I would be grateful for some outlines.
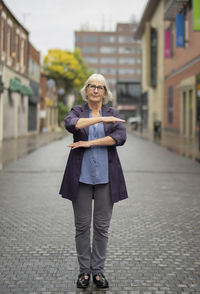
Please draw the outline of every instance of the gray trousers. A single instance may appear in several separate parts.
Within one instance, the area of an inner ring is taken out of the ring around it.
[[[79,189],[78,196],[77,200],[73,202],[74,215],[74,219],[76,231],[75,237],[78,260],[80,268],[80,273],[92,273],[93,275],[104,272],[104,264],[106,257],[107,246],[108,240],[108,231],[112,214],[113,204],[111,200],[110,188],[110,184],[89,185],[87,184],[79,183]],[[93,221],[93,232],[92,249],[91,247],[90,236],[90,232],[92,213],[92,198],[94,198]]]

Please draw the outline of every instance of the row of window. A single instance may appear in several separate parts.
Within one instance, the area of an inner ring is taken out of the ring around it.
[[[89,63],[91,64],[95,64],[99,63],[104,64],[116,64],[118,60],[119,65],[120,64],[141,64],[141,59],[139,58],[134,58],[122,57],[118,59],[114,57],[102,57],[99,59],[96,57],[84,57],[84,60]]]
[[[28,67],[28,72],[31,77],[35,80],[39,80],[40,76],[40,65],[35,62],[32,58],[29,58]]]
[[[99,70],[94,68],[92,68],[96,71],[106,75],[106,74],[113,75],[119,74],[120,75],[131,75],[136,74],[140,75],[141,73],[141,69],[125,68],[121,68],[117,70],[113,68],[102,68]]]
[[[100,47],[94,46],[85,46],[81,48],[81,49],[83,53],[99,53],[99,52],[103,54],[110,54],[117,53],[117,52],[121,54],[131,54],[135,53],[137,54],[141,54],[141,49],[139,48],[128,47],[128,46],[119,47],[117,51],[117,47],[111,46],[104,46]]]
[[[16,33],[16,30],[12,28],[9,24],[6,23],[5,19],[2,18],[0,21],[1,21],[0,26],[1,24],[0,35],[0,41],[1,45],[0,49],[2,53],[3,51],[8,57],[15,58],[15,60],[23,66],[24,65],[25,47],[25,41],[24,39],[20,37],[20,35]]]
[[[80,36],[76,35],[76,42],[82,42],[95,43],[99,42],[108,43],[116,43],[114,42],[123,43],[138,43],[138,41],[134,40],[132,36],[117,36],[119,37],[112,35],[103,35],[99,36],[95,35],[84,35]]]

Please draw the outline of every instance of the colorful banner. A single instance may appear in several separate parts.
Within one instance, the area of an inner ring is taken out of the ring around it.
[[[166,29],[164,33],[164,57],[167,58],[171,57],[171,45],[170,41],[171,37],[171,33],[170,30]]]
[[[193,30],[196,31],[200,31],[200,1],[198,0],[193,0]]]
[[[177,14],[176,17],[176,46],[179,47],[184,47],[184,15],[182,14]]]

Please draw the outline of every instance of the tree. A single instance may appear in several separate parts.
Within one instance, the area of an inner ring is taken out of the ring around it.
[[[44,58],[43,67],[45,72],[49,78],[53,78],[56,82],[57,88],[63,88],[65,91],[67,93],[73,90],[79,90],[92,72],[84,62],[79,49],[76,49],[72,52],[64,50],[58,49],[50,49],[47,54]]]

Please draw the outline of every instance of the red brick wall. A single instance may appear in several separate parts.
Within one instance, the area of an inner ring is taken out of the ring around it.
[[[35,49],[33,45],[29,42],[29,57],[33,59],[37,64],[40,64],[40,52]]]
[[[179,89],[179,85],[181,81],[190,77],[196,75],[200,73],[200,62],[199,62],[194,65],[190,66],[189,68],[174,76],[166,80],[165,81],[165,89],[164,96],[165,94],[164,107],[164,127],[166,128],[176,129],[180,130],[180,119],[181,115],[180,111],[181,111],[180,107],[181,103],[181,90]],[[168,124],[168,88],[173,85],[173,122],[172,124]],[[194,106],[196,109],[196,102]],[[193,94],[196,95],[196,93]]]
[[[165,70],[165,79],[164,102],[164,127],[176,131],[180,131],[180,121],[181,115],[180,111],[181,101],[181,90],[179,89],[179,85],[181,81],[192,76],[197,75],[200,71],[200,62],[199,62],[176,74],[170,78],[166,78],[171,74],[175,73],[177,69],[181,69],[185,65],[189,64],[191,61],[200,56],[200,32],[193,31],[193,10],[188,7],[186,15],[186,19],[188,22],[188,42],[184,48],[176,47],[176,35],[175,22],[173,22],[173,27],[172,31],[173,37],[173,56],[170,58],[165,58],[164,62]],[[168,88],[173,85],[173,123],[168,125]],[[170,23],[166,22],[164,27],[168,28]],[[196,103],[194,106],[196,110]]]
[[[188,62],[198,56],[200,56],[200,32],[197,32],[193,31],[193,11],[188,8],[187,12],[188,30],[188,37],[189,35],[188,41],[188,45],[187,43],[186,48],[176,47],[176,36],[175,23],[173,23],[173,57],[171,58],[166,58],[165,61],[165,76],[169,74]],[[168,23],[165,25],[168,26]]]

